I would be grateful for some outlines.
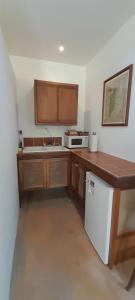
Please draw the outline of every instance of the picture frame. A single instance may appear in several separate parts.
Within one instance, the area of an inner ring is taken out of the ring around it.
[[[102,118],[102,126],[127,126],[128,124],[129,110],[130,102],[131,90],[132,78],[133,68],[133,64],[131,64],[106,80],[104,82],[103,93],[103,97]]]

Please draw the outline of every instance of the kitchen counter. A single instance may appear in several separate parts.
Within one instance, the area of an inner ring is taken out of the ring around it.
[[[131,189],[135,189],[135,163],[101,152],[93,153],[89,152],[87,148],[83,149],[68,149],[64,151],[46,152],[32,152],[24,153],[23,151],[17,153],[20,198],[23,191],[37,189],[41,189],[64,186],[68,186],[69,194],[74,187],[71,180],[75,181],[75,193],[81,193],[81,197],[85,186],[85,171],[89,170],[112,186],[113,186],[113,198],[112,211],[111,230],[109,260],[109,266],[111,269],[113,265],[118,262],[126,259],[130,257],[135,257],[135,231],[126,232],[121,235],[118,234],[119,214],[120,208],[121,194],[123,190]],[[64,169],[64,176],[57,176],[58,171],[63,172]],[[55,181],[51,183],[50,179]],[[54,171],[57,174],[54,176]],[[57,182],[58,179],[61,182]]]
[[[89,149],[84,148],[82,149],[70,149],[72,150],[67,149],[67,151],[43,152],[32,152],[24,153],[23,151],[17,153],[17,159],[19,160],[30,159],[38,159],[56,157],[61,157],[66,155],[70,156],[71,154],[73,158],[76,162],[79,162],[85,166],[87,170],[91,171],[96,175],[104,180],[111,185],[116,188],[125,189],[131,189],[135,188],[135,163],[131,162],[127,160],[116,157],[102,152],[92,153],[87,150]]]
[[[130,189],[135,188],[135,163],[133,163],[124,159],[119,158],[102,152],[92,153],[87,150],[89,149],[85,149],[79,150],[81,149],[77,150],[71,150],[72,155],[74,159],[78,162],[82,163],[85,167],[114,187],[124,189]]]
[[[66,156],[70,156],[71,153],[70,152],[68,148],[67,150],[61,151],[57,150],[59,151],[46,151],[44,152],[42,151],[35,152],[31,151],[33,152],[28,151],[30,152],[25,152],[23,151],[17,152],[17,160],[20,160],[35,159],[52,158],[56,158]]]
[[[111,230],[109,252],[109,259],[108,264],[111,269],[115,263],[121,262],[127,259],[135,257],[135,229],[121,234],[118,233],[119,221],[120,210],[122,203],[123,197],[121,197],[124,189],[125,190],[135,189],[135,163],[101,152],[94,153],[90,153],[87,149],[71,150],[72,161],[77,165],[83,166],[85,169],[90,171],[114,187],[113,188],[112,214],[111,217]]]

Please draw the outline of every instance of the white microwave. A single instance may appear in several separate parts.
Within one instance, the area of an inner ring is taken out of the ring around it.
[[[65,135],[64,138],[64,142],[66,147],[71,148],[79,148],[88,147],[88,136],[71,136]]]

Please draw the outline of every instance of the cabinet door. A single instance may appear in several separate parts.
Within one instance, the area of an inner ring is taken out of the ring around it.
[[[79,196],[80,199],[84,200],[85,198],[85,173],[86,175],[85,168],[83,166],[73,161],[72,162],[72,187],[74,190],[77,196]]]
[[[78,86],[76,85],[63,85],[58,87],[58,117],[59,123],[64,124],[77,124],[77,112],[78,94]]]
[[[57,94],[58,96],[57,89],[57,84],[51,83],[48,82],[35,80],[35,118],[36,124],[54,124],[58,122],[58,103]]]
[[[24,160],[19,162],[19,170],[20,188],[22,190],[30,190],[42,188],[44,187],[44,164],[43,160],[37,159],[33,159],[35,160]]]
[[[77,191],[77,183],[78,179],[77,181],[78,171],[78,164],[74,162],[72,162],[72,185],[73,189]]]
[[[52,158],[47,160],[47,187],[49,188],[60,187],[64,187],[68,185],[69,175],[69,159],[67,158]]]
[[[85,198],[85,170],[83,166],[79,165],[78,168],[78,183],[77,186],[78,184],[77,192],[78,190],[78,195],[80,196],[82,200]]]

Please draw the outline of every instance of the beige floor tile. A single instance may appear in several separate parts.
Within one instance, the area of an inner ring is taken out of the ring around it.
[[[28,203],[21,210],[16,245],[13,270],[11,286],[11,300],[101,300],[131,300],[135,299],[135,287],[129,292],[125,291],[124,286],[126,285],[132,271],[135,261],[129,261],[119,265],[111,271],[103,265],[88,239],[83,227],[83,223],[76,209],[64,192],[59,196],[59,192],[53,191],[52,193],[36,192],[31,194],[31,198]]]

